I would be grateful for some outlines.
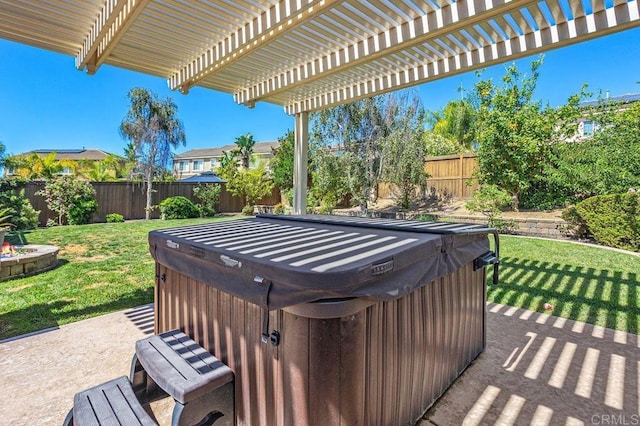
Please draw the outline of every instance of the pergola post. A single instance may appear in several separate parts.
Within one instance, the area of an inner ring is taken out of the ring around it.
[[[308,165],[308,112],[295,113],[295,132],[294,155],[293,197],[293,209],[292,214],[297,215],[306,214],[307,183]]]

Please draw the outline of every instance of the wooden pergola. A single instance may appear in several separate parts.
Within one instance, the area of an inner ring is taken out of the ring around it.
[[[640,7],[637,0],[316,0],[211,0],[205,1],[167,0],[0,0],[0,37],[22,43],[74,56],[76,67],[91,74],[107,64],[166,78],[170,88],[186,94],[193,85],[233,94],[235,102],[252,108],[258,100],[282,105],[286,113],[295,116],[296,150],[294,181],[294,214],[306,211],[306,164],[309,112],[511,60],[634,27],[640,25]]]

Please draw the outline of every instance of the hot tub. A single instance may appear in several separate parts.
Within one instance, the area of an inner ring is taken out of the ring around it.
[[[179,327],[232,368],[235,374],[237,424],[244,425],[359,425],[414,424],[485,347],[485,323],[486,265],[498,261],[489,248],[491,229],[477,225],[321,216],[279,216],[261,215],[255,218],[154,231],[149,234],[150,250],[156,261],[155,309],[156,333]]]

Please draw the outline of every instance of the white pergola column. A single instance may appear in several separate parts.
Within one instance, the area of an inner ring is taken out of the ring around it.
[[[308,165],[308,112],[295,113],[295,132],[294,155],[293,197],[293,209],[292,214],[297,215],[306,214],[307,183]]]

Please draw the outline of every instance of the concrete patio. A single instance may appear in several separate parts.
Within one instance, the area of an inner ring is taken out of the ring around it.
[[[488,304],[487,348],[426,414],[418,425],[476,425],[485,424],[514,425],[526,424],[541,425],[631,425],[640,424],[640,340],[639,336],[534,312],[496,304]],[[44,331],[0,342],[0,425],[60,425],[72,403],[74,393],[90,386],[128,373],[134,342],[153,331],[153,310],[151,304]],[[166,410],[167,404],[161,404],[153,410],[162,422],[166,417],[159,411]]]

